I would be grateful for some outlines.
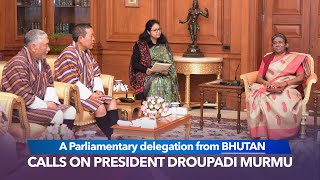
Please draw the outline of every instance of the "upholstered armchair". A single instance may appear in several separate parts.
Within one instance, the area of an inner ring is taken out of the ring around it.
[[[305,139],[306,137],[306,120],[309,114],[307,108],[307,104],[309,100],[312,84],[315,84],[317,81],[317,76],[314,72],[314,61],[311,55],[302,53],[292,52],[293,53],[301,54],[305,55],[309,58],[311,67],[311,74],[305,82],[305,86],[304,90],[305,96],[302,101],[302,118],[300,132],[300,138]],[[249,89],[249,85],[255,82],[256,82],[258,71],[253,71],[255,72],[251,72],[244,74],[240,75],[240,77],[244,82],[246,98],[248,96],[250,91]]]
[[[38,139],[44,131],[45,131],[46,127],[36,123],[32,123],[28,121],[26,113],[26,107],[23,99],[19,96],[9,93],[4,92],[0,92],[0,98],[1,96],[0,105],[4,110],[7,116],[8,122],[7,121],[8,132],[15,138],[17,142],[21,143],[25,143],[29,139]],[[19,113],[19,118],[20,122],[16,123],[12,121],[12,114],[13,110],[17,110]]]
[[[35,139],[39,138],[46,128],[46,124],[40,124],[40,122],[30,122],[27,118],[26,110],[26,106],[23,98],[14,94],[5,92],[0,92],[1,99],[0,104],[5,110],[8,117],[8,129],[9,133],[13,135],[17,141],[17,142],[24,143],[29,139]],[[70,102],[70,96],[73,89],[71,85],[65,83],[55,82],[54,84],[57,92],[58,98],[63,101],[63,103],[68,105]],[[16,123],[12,122],[12,114],[13,110],[18,110],[20,123]],[[4,66],[6,62],[4,61],[0,61],[0,88],[1,90],[1,85],[2,73]]]
[[[80,97],[80,93],[79,89],[76,85],[70,84],[69,85],[73,87],[72,88],[72,95],[71,95],[74,102],[74,105],[77,111],[76,119],[75,120],[74,125],[79,126],[83,126],[95,123],[95,118],[94,114],[90,113],[89,112],[84,110],[81,104]],[[106,95],[113,97],[112,96],[113,88],[114,76],[111,75],[101,74],[100,77],[103,83],[103,86],[105,90]],[[54,64],[55,60],[59,57],[56,55],[48,55],[46,59],[53,73],[54,73]]]

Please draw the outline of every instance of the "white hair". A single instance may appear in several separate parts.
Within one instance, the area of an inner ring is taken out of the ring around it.
[[[36,43],[43,39],[43,38],[48,35],[43,31],[38,29],[34,29],[29,31],[25,34],[24,41],[24,46],[26,47],[31,43]]]

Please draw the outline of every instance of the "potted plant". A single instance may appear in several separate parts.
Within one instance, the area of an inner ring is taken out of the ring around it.
[[[50,53],[51,54],[60,54],[70,43],[71,45],[72,40],[71,36],[68,34],[57,33],[55,34],[48,34],[49,41]]]

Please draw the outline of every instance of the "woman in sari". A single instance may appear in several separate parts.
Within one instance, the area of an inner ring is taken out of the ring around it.
[[[139,39],[135,44],[133,48],[133,52],[129,69],[129,74],[130,82],[131,86],[135,89],[136,93],[136,99],[141,100],[147,97],[152,96],[156,96],[163,97],[166,101],[171,102],[180,102],[178,91],[178,86],[176,70],[172,52],[169,47],[167,39],[161,31],[160,25],[159,21],[152,19],[146,23],[144,32],[140,34]],[[163,71],[159,73],[153,72],[151,68],[156,62],[163,63],[167,63],[171,64],[168,70]]]
[[[278,32],[272,38],[273,53],[267,54],[262,60],[257,78],[257,83],[250,84],[250,92],[247,101],[248,124],[250,129],[251,138],[270,139],[283,139],[292,137],[298,134],[301,119],[303,91],[302,83],[303,83],[306,77],[310,75],[309,61],[307,57],[300,54],[288,52],[288,45],[286,36]],[[280,89],[280,91],[272,92],[272,89]]]

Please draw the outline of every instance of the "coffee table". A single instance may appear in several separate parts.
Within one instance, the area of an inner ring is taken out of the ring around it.
[[[189,139],[191,124],[190,119],[191,115],[187,114],[188,115],[170,115],[165,117],[161,117],[160,120],[157,120],[157,128],[153,129],[142,128],[138,127],[125,126],[113,125],[112,127],[114,131],[114,134],[118,134],[132,136],[136,136],[149,137],[153,139],[158,139],[160,135],[164,133],[174,129],[182,125],[185,125],[186,130],[185,135],[185,139]]]

